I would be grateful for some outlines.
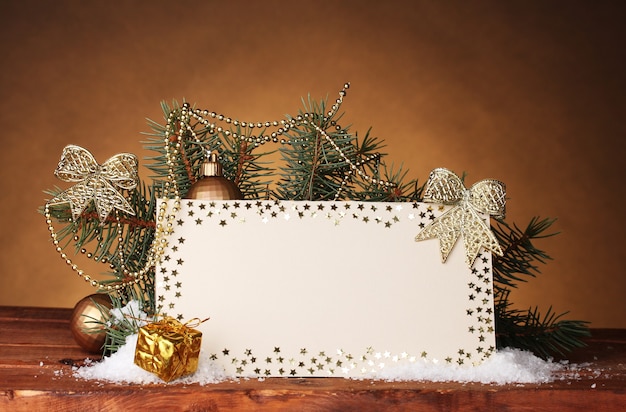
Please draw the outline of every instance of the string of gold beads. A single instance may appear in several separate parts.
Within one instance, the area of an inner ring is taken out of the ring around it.
[[[53,226],[49,204],[44,205],[44,215],[53,244],[60,256],[73,271],[80,277],[92,286],[107,292],[119,291],[125,287],[130,285],[137,284],[146,279],[153,267],[155,267],[163,254],[167,241],[167,236],[171,231],[172,226],[171,222],[174,220],[176,211],[180,208],[180,198],[178,197],[173,208],[172,213],[167,219],[164,218],[167,206],[165,202],[161,204],[157,218],[157,222],[168,221],[170,230],[169,233],[161,228],[158,223],[153,241],[148,253],[145,265],[138,271],[130,272],[125,265],[122,245],[124,240],[123,235],[122,225],[118,215],[116,213],[116,219],[118,247],[118,254],[120,261],[120,266],[125,279],[113,284],[100,282],[80,268],[72,260],[63,250],[58,239],[58,235]],[[100,260],[105,264],[105,259]]]
[[[119,290],[127,284],[130,283],[137,283],[144,279],[148,271],[149,270],[143,270],[139,272],[132,274],[133,279],[131,281],[127,281],[123,283],[118,283],[113,285],[109,284],[104,284],[98,281],[81,269],[71,259],[63,250],[59,243],[58,236],[53,226],[49,205],[47,203],[44,207],[44,215],[53,244],[60,256],[73,271],[75,271],[78,276],[95,287],[108,291]]]
[[[184,123],[188,123],[190,116],[195,119],[212,133],[218,132],[255,145],[256,146],[271,142],[278,143],[280,136],[287,132],[292,128],[302,123],[306,124],[313,113],[303,113],[293,118],[261,122],[249,122],[237,120],[209,110],[192,109],[189,103],[185,102],[181,109],[181,114],[178,120]],[[276,127],[280,127],[268,135],[254,136],[256,135],[247,136],[245,133],[241,134],[232,130],[223,128],[208,120],[207,117],[221,121],[233,126],[240,127],[247,129]],[[350,85],[350,82],[344,84],[339,96],[326,115],[325,120],[335,115],[340,107]],[[185,128],[192,136],[197,141],[195,133],[191,127]],[[290,142],[286,139],[281,139],[280,143],[285,144]]]
[[[78,275],[93,286],[108,292],[117,291],[129,285],[136,284],[146,279],[151,270],[159,263],[167,246],[169,236],[173,233],[176,216],[181,207],[181,198],[176,178],[175,169],[176,159],[180,152],[184,135],[187,131],[195,142],[199,140],[191,124],[192,117],[210,131],[216,131],[258,145],[269,141],[290,144],[289,139],[277,139],[292,128],[302,124],[310,124],[328,141],[349,167],[338,191],[335,195],[336,200],[354,172],[366,181],[389,188],[395,186],[393,183],[371,177],[360,168],[363,164],[379,158],[379,154],[372,155],[364,159],[352,162],[330,135],[312,120],[314,113],[304,113],[286,120],[259,122],[245,122],[229,118],[207,110],[191,109],[189,103],[185,103],[178,114],[174,111],[169,113],[164,135],[164,143],[165,155],[168,172],[163,188],[162,199],[172,199],[173,206],[168,212],[168,201],[161,202],[156,217],[154,238],[147,255],[145,265],[138,271],[130,272],[125,265],[122,245],[124,240],[121,222],[116,214],[118,249],[121,270],[126,279],[114,284],[105,284],[98,281],[78,267],[67,255],[59,244],[58,236],[53,226],[49,205],[45,205],[44,214],[53,243],[60,256]],[[209,121],[206,116],[235,126],[252,129],[257,128],[280,127],[269,135],[249,136],[219,127]],[[325,121],[334,116],[342,103],[350,84],[346,83],[340,92],[338,97],[323,119]],[[180,126],[177,131],[175,143],[171,140],[174,122],[179,122]],[[342,127],[332,122],[337,131]]]
[[[378,154],[369,156],[365,159],[354,162],[350,159],[328,133],[314,122],[310,120],[314,115],[313,113],[304,113],[289,119],[260,122],[244,122],[212,111],[199,109],[192,109],[189,103],[185,102],[182,107],[180,117],[176,120],[174,112],[170,113],[166,130],[166,135],[171,128],[170,123],[177,120],[185,125],[184,129],[191,135],[194,140],[198,141],[196,134],[189,122],[192,117],[206,128],[208,128],[210,133],[218,132],[257,145],[271,141],[275,143],[279,142],[278,138],[292,128],[301,124],[310,124],[328,141],[349,167],[349,171],[345,175],[339,188],[333,199],[337,200],[354,172],[366,181],[387,188],[396,187],[393,183],[367,175],[359,166],[381,156]],[[247,136],[231,130],[227,130],[209,121],[207,117],[235,126],[252,129],[257,128],[280,127],[269,135],[253,136]],[[339,92],[339,96],[326,114],[325,121],[334,116],[343,102],[350,84],[348,81]],[[178,133],[177,146],[179,149],[183,132],[182,126]],[[291,144],[289,140],[281,138],[280,143],[285,144]],[[341,126],[332,122],[336,130],[341,130]]]

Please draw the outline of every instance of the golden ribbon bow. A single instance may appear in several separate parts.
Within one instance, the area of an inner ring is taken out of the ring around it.
[[[137,170],[138,162],[136,156],[128,153],[116,154],[99,166],[93,155],[84,148],[74,145],[69,145],[64,148],[58,165],[54,173],[60,179],[67,182],[79,182],[58,195],[49,201],[48,205],[54,205],[70,203],[73,219],[77,219],[87,206],[90,200],[94,201],[101,225],[103,224],[113,208],[118,209],[135,216],[134,211],[129,203],[115,187],[128,190],[136,188],[138,180]]]
[[[482,180],[472,185],[469,190],[465,188],[461,179],[454,173],[444,168],[437,168],[432,171],[425,186],[423,201],[428,202],[441,203],[455,206],[442,215],[435,219],[416,236],[415,240],[419,241],[434,238],[438,238],[440,242],[440,250],[443,263],[462,234],[466,253],[466,262],[469,268],[473,265],[481,247],[502,256],[503,252],[495,236],[488,225],[479,213],[483,213],[500,218],[504,218],[505,214],[506,192],[504,183],[490,179]]]
[[[192,320],[184,324],[176,319],[168,316],[166,316],[161,320],[153,323],[152,325],[161,336],[167,339],[175,338],[179,336],[182,336],[187,344],[191,343],[193,337],[192,330],[199,325],[203,322],[195,322],[191,325]]]

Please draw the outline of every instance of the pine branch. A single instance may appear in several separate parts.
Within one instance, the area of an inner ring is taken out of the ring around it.
[[[135,213],[134,217],[121,212],[117,214],[124,238],[119,243],[118,224],[116,213],[112,211],[102,224],[93,204],[89,205],[77,220],[72,218],[70,204],[62,204],[51,207],[51,217],[55,219],[57,228],[57,239],[63,242],[64,249],[72,245],[76,254],[82,254],[87,258],[106,265],[107,270],[97,275],[90,277],[99,279],[99,283],[104,286],[132,281],[125,272],[135,272],[144,267],[154,234],[156,201],[155,193],[139,182],[139,186],[128,193],[128,200]],[[117,296],[124,304],[133,299],[138,300],[145,308],[154,308],[153,276],[149,276],[137,284],[129,284],[116,293],[109,293]],[[47,193],[55,196],[62,191],[58,188]],[[120,248],[124,259],[120,259]]]
[[[236,127],[236,131],[238,135],[243,135],[244,139],[241,138],[237,139],[232,137],[232,133],[225,131],[207,137],[204,143],[205,147],[209,148],[218,152],[218,158],[223,168],[224,176],[237,184],[245,199],[255,199],[262,198],[267,196],[267,188],[271,184],[274,171],[269,162],[262,160],[273,152],[271,151],[255,153],[260,148],[260,143],[250,144],[246,139],[251,135],[243,133],[240,127]],[[263,134],[264,130],[259,133]]]
[[[341,183],[347,172],[348,168],[341,155],[318,129],[322,129],[342,151],[345,156],[353,159],[355,148],[352,144],[354,138],[345,128],[341,128],[337,123],[341,116],[335,114],[330,117],[325,117],[326,107],[326,101],[314,102],[309,98],[308,104],[299,113],[299,117],[307,119],[307,122],[292,128],[284,135],[289,138],[288,142],[279,149],[284,166],[279,171],[275,196],[280,199],[299,200],[332,200],[341,187]]]
[[[131,311],[120,316],[113,317],[110,312],[102,313],[102,326],[107,330],[107,335],[104,347],[103,354],[106,355],[116,352],[120,347],[125,345],[127,337],[134,334],[137,334],[140,327],[147,322],[156,320],[156,316],[153,315],[152,308],[147,308],[138,302],[138,313]],[[111,296],[113,308],[120,309],[126,306],[129,302],[122,300],[116,296]]]
[[[175,132],[169,139],[173,144],[180,143],[177,154],[174,158],[173,168],[179,190],[181,196],[185,196],[190,186],[199,178],[202,164],[207,151],[216,151],[222,166],[225,177],[238,183],[240,189],[245,198],[260,198],[267,190],[267,186],[272,182],[268,178],[273,171],[260,159],[272,152],[256,154],[252,152],[258,146],[250,144],[245,140],[234,138],[233,130],[238,136],[250,137],[237,125],[235,129],[227,130],[211,129],[197,122],[188,123],[192,131],[186,130],[181,134],[180,120],[181,110],[179,105],[175,101],[171,109],[166,103],[162,103],[165,121],[170,122],[164,126],[152,121],[148,122],[153,131],[147,135],[148,139],[144,143],[145,148],[157,154],[146,158],[151,162],[147,167],[157,174],[153,178],[157,181],[163,181],[169,174],[165,150],[163,143],[168,129]]]
[[[568,313],[555,314],[551,306],[543,317],[536,307],[524,311],[512,309],[508,299],[509,293],[508,289],[501,292],[495,304],[496,324],[496,338],[498,348],[509,347],[515,347],[519,349],[531,351],[545,359],[558,355],[564,356],[573,349],[586,346],[582,338],[590,336],[588,322],[576,320],[561,320]]]
[[[377,179],[387,181],[392,183],[394,187],[388,188],[375,184],[370,181],[361,180],[357,182],[357,188],[351,194],[349,199],[353,200],[392,202],[420,201],[423,186],[419,186],[417,180],[411,180],[405,182],[408,171],[403,169],[401,165],[396,171],[393,166],[389,167],[383,161],[379,161],[377,165],[368,167],[365,173],[368,173]]]
[[[561,355],[575,348],[585,346],[583,338],[589,335],[588,322],[576,320],[560,320],[567,313],[555,314],[551,306],[543,317],[537,308],[522,311],[511,308],[510,295],[510,287],[516,287],[516,282],[525,281],[528,276],[534,277],[540,272],[537,263],[545,263],[551,259],[547,253],[533,246],[533,240],[554,236],[556,233],[545,233],[555,221],[554,219],[541,219],[534,217],[523,232],[516,226],[512,227],[503,221],[498,221],[497,227],[492,228],[504,250],[503,257],[494,255],[493,260],[494,288],[497,346],[502,347],[509,346],[531,351],[541,357],[548,358],[556,354]]]
[[[545,233],[556,220],[547,218],[540,220],[539,217],[533,217],[524,231],[515,225],[512,227],[504,221],[498,220],[496,226],[491,227],[503,250],[503,256],[493,255],[494,282],[515,288],[516,282],[525,282],[526,278],[519,275],[534,277],[539,273],[537,263],[545,264],[551,258],[543,251],[535,247],[531,241],[554,236],[559,233]]]

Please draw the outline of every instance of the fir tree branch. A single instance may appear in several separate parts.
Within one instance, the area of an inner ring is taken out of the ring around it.
[[[522,275],[534,277],[539,273],[537,263],[544,263],[551,258],[543,251],[535,247],[533,243],[534,239],[540,239],[554,236],[559,233],[551,233],[545,234],[544,232],[549,229],[556,219],[533,217],[524,231],[515,225],[512,227],[503,220],[498,220],[496,225],[491,227],[503,250],[503,256],[493,255],[494,281],[501,284],[514,287],[516,282],[527,281]]]
[[[557,354],[562,355],[575,348],[585,346],[583,338],[589,335],[588,322],[576,320],[560,320],[566,313],[556,315],[551,306],[543,317],[537,308],[522,311],[513,309],[509,299],[511,287],[516,287],[516,281],[527,281],[522,275],[535,277],[540,272],[536,263],[545,263],[551,259],[547,253],[533,246],[534,240],[553,236],[557,233],[545,233],[555,221],[554,219],[540,219],[536,217],[531,220],[526,229],[522,231],[516,225],[512,227],[501,220],[493,230],[504,249],[503,257],[493,256],[494,287],[497,347],[510,346],[525,350],[529,350],[542,357],[547,358]]]
[[[588,322],[576,320],[561,320],[568,313],[555,314],[551,306],[543,317],[536,307],[524,311],[512,309],[509,299],[509,290],[507,289],[501,292],[495,304],[496,312],[496,339],[498,348],[511,347],[531,351],[546,360],[556,355],[564,356],[573,349],[586,346],[582,338],[590,336]]]
[[[236,170],[234,180],[234,184],[239,185],[242,180],[245,162],[253,160],[253,157],[247,153],[248,143],[244,141],[239,147],[239,151],[238,152]]]

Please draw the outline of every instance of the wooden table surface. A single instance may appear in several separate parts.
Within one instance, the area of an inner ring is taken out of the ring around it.
[[[220,383],[203,386],[178,384],[125,385],[75,379],[72,375],[71,364],[80,364],[88,355],[75,344],[69,330],[70,309],[17,307],[0,307],[0,410],[55,411],[179,410],[204,411],[236,410],[255,411],[369,411],[548,411],[626,411],[626,329],[593,329],[586,348],[574,352],[567,358],[579,366],[579,377],[573,377],[569,374],[549,384],[497,385],[421,382],[394,382],[354,380],[339,378],[272,378],[261,381],[254,379]]]

